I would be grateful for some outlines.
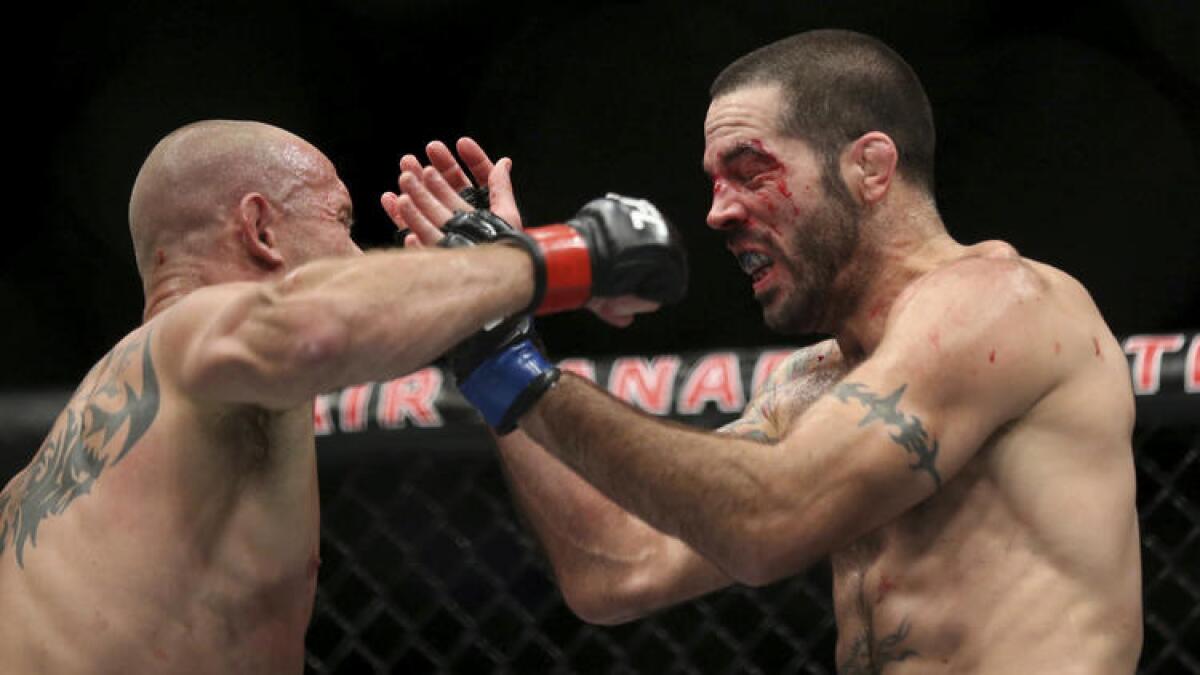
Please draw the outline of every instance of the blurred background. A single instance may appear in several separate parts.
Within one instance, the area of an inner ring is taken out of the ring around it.
[[[615,354],[691,353],[687,364],[714,350],[735,348],[747,365],[766,347],[802,344],[814,336],[776,336],[764,328],[747,279],[703,221],[711,188],[700,168],[708,84],[724,65],[749,50],[805,29],[839,26],[874,34],[905,56],[925,83],[938,127],[937,194],[944,221],[960,242],[1007,239],[1025,255],[1058,266],[1084,282],[1117,335],[1186,331],[1200,327],[1200,5],[1194,0],[1059,2],[992,0],[750,2],[484,2],[480,0],[273,0],[226,2],[118,0],[81,7],[49,3],[25,8],[4,48],[10,126],[7,224],[0,259],[0,345],[0,484],[32,455],[62,399],[94,362],[141,319],[142,300],[125,219],[129,188],[144,157],[159,138],[183,124],[206,118],[256,119],[283,127],[311,141],[333,160],[354,197],[361,246],[390,243],[392,227],[377,204],[380,193],[394,189],[398,158],[431,140],[473,135],[494,155],[513,157],[516,190],[527,225],[562,220],[595,195],[613,191],[650,198],[685,232],[693,278],[689,299],[621,331],[584,314],[547,318],[540,328],[554,355],[593,357],[602,380]],[[445,429],[332,428],[320,441],[325,558],[309,645],[309,672],[831,672],[834,633],[828,611],[828,571],[822,568],[763,590],[733,589],[626,627],[585,627],[562,606],[535,546],[517,525],[487,438],[458,401],[439,398]],[[1142,673],[1200,672],[1200,413],[1178,383],[1184,367],[1181,351],[1170,362],[1183,409],[1138,428],[1139,508],[1143,523],[1148,629]],[[326,400],[332,420],[346,398]]]
[[[331,157],[352,192],[363,246],[387,243],[392,229],[377,203],[381,192],[394,188],[398,158],[431,140],[473,135],[493,154],[513,157],[517,193],[529,224],[563,219],[592,197],[613,190],[651,198],[686,234],[694,280],[690,300],[621,332],[588,316],[555,317],[542,328],[554,353],[641,352],[788,342],[764,329],[747,280],[702,221],[711,189],[699,167],[708,84],[723,65],[755,47],[810,27],[845,27],[877,35],[908,59],[925,82],[939,129],[937,194],[947,226],[964,243],[997,237],[1076,276],[1090,289],[1117,334],[1191,327],[1200,316],[1200,27],[1194,0],[1066,2],[983,1],[743,3],[658,1],[569,3],[408,0],[185,2],[108,2],[70,9],[48,2],[11,28],[24,36],[8,59],[11,126],[8,241],[0,255],[0,312],[9,318],[0,345],[11,357],[0,378],[3,388],[72,385],[109,346],[140,321],[141,295],[127,233],[127,197],[139,165],[157,139],[182,124],[205,118],[251,118],[282,126],[308,139]]]

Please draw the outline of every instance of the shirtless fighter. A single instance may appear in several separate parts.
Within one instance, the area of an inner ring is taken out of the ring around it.
[[[0,670],[6,673],[301,673],[319,563],[318,500],[312,412],[314,394],[357,382],[397,377],[416,369],[496,318],[543,305],[542,298],[556,297],[555,309],[571,309],[555,286],[556,255],[527,246],[362,254],[350,237],[351,200],[330,161],[309,143],[281,129],[251,122],[211,121],[186,126],[165,137],[150,153],[136,179],[129,207],[130,228],[146,298],[144,323],[119,342],[84,378],[33,460],[0,494]],[[603,246],[572,251],[585,266],[617,265],[634,271],[622,281],[662,279],[662,271],[683,258],[670,231],[638,231],[620,202],[599,200],[608,219],[593,215],[570,222],[587,242]],[[611,297],[604,310],[612,317],[623,313],[614,286],[571,287],[576,304],[592,294]],[[396,214],[420,212],[408,196],[384,195],[383,202]],[[497,195],[507,180],[508,162],[501,162],[489,175]],[[419,179],[402,175],[401,189]]]
[[[1134,407],[1125,358],[1086,290],[1071,277],[996,240],[965,246],[948,236],[933,197],[934,131],[929,103],[915,74],[894,52],[872,38],[844,31],[814,31],[768,45],[737,60],[716,78],[705,125],[704,167],[714,182],[708,225],[726,235],[728,248],[751,280],[769,326],[786,333],[830,332],[835,338],[801,350],[781,366],[738,421],[716,434],[688,429],[636,412],[580,378],[565,374],[519,421],[521,432],[500,437],[500,449],[517,500],[547,551],[567,602],[584,619],[599,623],[623,622],[735,582],[759,586],[793,575],[825,557],[832,558],[840,673],[1132,673],[1142,644],[1139,547],[1131,444]],[[437,181],[464,182],[466,176],[432,155]]]

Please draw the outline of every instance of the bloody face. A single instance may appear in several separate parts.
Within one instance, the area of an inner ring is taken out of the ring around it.
[[[786,333],[830,332],[833,282],[851,256],[858,238],[858,213],[848,193],[829,189],[828,167],[806,141],[779,133],[777,120],[781,106],[779,86],[767,85],[739,89],[713,100],[706,118],[704,168],[713,180],[713,200],[707,219],[709,226],[725,234],[727,246],[751,281],[754,295],[763,307],[765,323],[774,330]]]

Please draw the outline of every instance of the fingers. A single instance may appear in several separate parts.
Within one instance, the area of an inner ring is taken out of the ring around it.
[[[413,203],[411,197],[403,194],[385,193],[381,198],[381,204],[386,212],[398,229],[407,229],[411,232],[405,236],[404,243],[405,248],[419,248],[425,245],[432,245],[442,238],[442,233],[420,211]]]
[[[626,327],[632,323],[637,314],[653,312],[659,308],[661,304],[629,295],[609,298],[594,298],[588,302],[587,306],[600,318],[606,322],[619,327]]]
[[[490,195],[490,210],[518,229],[522,228],[521,217],[515,199],[511,178],[512,161],[508,158],[502,158],[492,169],[488,176],[487,183]]]
[[[459,156],[467,167],[474,179],[477,185],[489,185],[489,178],[494,166],[487,154],[475,140],[469,137],[463,137],[457,141],[456,146]]]
[[[456,192],[472,186],[472,182],[462,170],[457,160],[446,145],[440,141],[433,141],[426,146],[426,152],[431,164],[437,171],[445,182]]]
[[[427,189],[423,181],[426,173],[438,175],[435,169],[427,168],[421,174],[405,173],[399,177],[399,185],[403,193],[395,199],[395,208],[402,220],[417,237],[421,243],[428,245],[435,243],[443,237],[439,227],[452,217],[452,211]]]
[[[406,173],[419,173],[423,167],[417,157],[412,154],[405,154],[400,161],[399,166],[401,174]]]
[[[440,229],[431,222],[414,203],[407,193],[398,197],[397,208],[401,213],[410,230],[410,234],[405,236],[405,246],[410,245],[412,238],[423,245],[434,245],[444,236]]]
[[[458,191],[448,184],[443,175],[433,167],[427,167],[420,173],[422,185],[436,200],[451,211],[472,211],[473,207],[458,195]]]

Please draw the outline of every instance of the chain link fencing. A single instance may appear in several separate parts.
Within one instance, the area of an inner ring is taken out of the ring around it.
[[[428,373],[389,394],[381,388],[337,393],[317,402],[322,499],[322,563],[314,617],[308,635],[308,673],[541,672],[616,673],[832,673],[835,638],[828,564],[764,588],[734,587],[624,625],[608,627],[585,624],[564,605],[537,545],[518,522],[490,439],[453,393],[431,388]],[[1125,340],[1139,403],[1139,423],[1134,435],[1143,553],[1145,641],[1140,674],[1200,673],[1200,407],[1190,382],[1197,378],[1197,336],[1188,349],[1145,348],[1138,335]],[[726,421],[784,351],[767,350],[746,354],[721,353],[567,364],[643,407],[712,428]]]

